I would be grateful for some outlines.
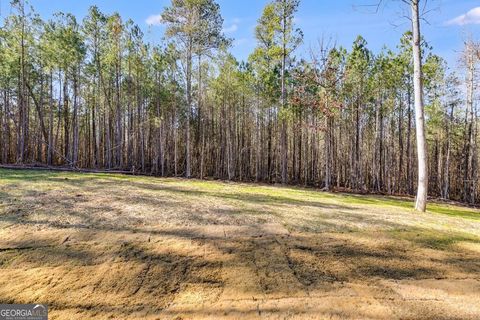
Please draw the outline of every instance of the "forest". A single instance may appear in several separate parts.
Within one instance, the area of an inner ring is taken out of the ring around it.
[[[363,13],[346,5],[357,1],[279,0],[81,0],[12,0],[0,6],[0,319],[41,320],[53,319],[206,320],[360,320],[480,319],[480,174],[479,89],[480,41],[464,30],[480,30],[480,6],[472,8],[475,0],[361,0]],[[392,6],[404,12],[394,38],[377,19],[383,14],[393,16]],[[308,25],[308,15],[318,20],[330,16],[334,28],[346,31],[340,38]],[[447,11],[428,26],[437,5]],[[232,14],[246,20],[231,26]],[[239,41],[249,31],[248,45]],[[444,20],[464,11],[450,22]]]
[[[333,37],[323,36],[302,55],[298,49],[303,40],[303,32],[294,23],[300,0],[276,0],[266,5],[258,18],[255,34],[257,45],[246,61],[239,61],[228,51],[233,41],[224,34],[220,6],[213,0],[174,0],[162,11],[161,20],[167,30],[159,46],[145,40],[144,32],[134,21],[123,19],[118,13],[106,14],[94,5],[82,20],[61,11],[46,21],[25,1],[14,0],[0,30],[0,163],[6,165],[36,165],[89,169],[126,171],[146,175],[302,185],[331,190],[398,195],[415,195],[418,183],[417,138],[415,119],[414,60],[412,56],[412,31],[408,28],[395,47],[373,52],[360,34],[348,49],[337,45]],[[480,57],[479,46],[472,37],[467,37],[457,66],[448,66],[443,58],[435,54],[427,39],[420,40],[425,123],[428,196],[476,204],[480,202],[479,180],[477,67]]]

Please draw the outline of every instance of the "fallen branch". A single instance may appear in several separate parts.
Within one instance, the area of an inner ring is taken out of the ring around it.
[[[52,171],[69,172],[92,173],[104,173],[117,174],[134,175],[138,174],[132,171],[114,170],[104,170],[90,169],[86,169],[71,167],[46,166],[40,165],[0,165],[0,168],[4,169],[21,170],[41,170]]]

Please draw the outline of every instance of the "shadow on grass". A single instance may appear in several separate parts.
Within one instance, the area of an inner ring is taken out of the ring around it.
[[[352,204],[379,205],[377,206],[391,206],[414,211],[414,200],[406,200],[388,196],[361,195],[341,194],[339,200],[345,203]],[[475,220],[480,220],[480,210],[457,206],[456,207],[446,204],[442,204],[433,202],[427,205],[427,213],[434,213]]]
[[[9,261],[0,267],[0,300],[12,303],[45,302],[56,312],[72,310],[77,313],[85,312],[91,318],[105,318],[113,314],[129,317],[139,312],[144,315],[155,314],[161,317],[180,314],[199,318],[205,312],[219,316],[235,312],[237,317],[247,317],[254,314],[270,312],[277,316],[288,314],[297,308],[301,315],[302,305],[289,306],[288,310],[280,306],[275,309],[259,306],[256,300],[263,301],[277,297],[291,297],[292,292],[299,292],[308,300],[308,292],[314,291],[320,295],[331,296],[345,283],[367,283],[372,287],[381,285],[378,280],[413,280],[443,278],[451,271],[464,273],[466,277],[478,278],[480,258],[451,253],[433,263],[429,256],[423,256],[417,252],[425,248],[431,249],[427,241],[413,241],[414,246],[410,247],[396,241],[379,241],[373,237],[366,241],[355,241],[357,235],[323,234],[282,235],[266,232],[254,237],[240,234],[226,235],[220,232],[214,234],[206,233],[200,229],[180,228],[169,230],[161,230],[127,227],[107,228],[102,226],[90,227],[80,230],[85,240],[69,244],[47,243],[36,238],[33,232],[26,241],[13,244],[12,250],[0,251],[0,261]],[[247,296],[252,303],[246,304],[240,309],[224,307],[214,307],[231,279],[241,277],[244,286],[235,287],[239,296]],[[169,309],[173,302],[184,297],[199,297],[197,302],[183,305],[178,309]],[[19,300],[22,292],[36,286],[40,292],[34,296],[36,301]],[[35,269],[35,273],[23,272],[14,273],[17,278],[13,279],[1,275],[7,274],[5,270]],[[88,240],[88,234],[96,235],[97,240],[103,233],[104,241]],[[149,241],[141,241],[135,237],[140,234],[149,235]],[[385,306],[392,302],[385,297]],[[404,305],[406,310],[412,307],[409,303]],[[456,239],[446,246],[455,243]]]
[[[407,229],[401,229],[393,230],[389,232],[393,237],[410,242],[425,248],[429,248],[439,250],[450,250],[456,244],[462,242],[467,242],[476,244],[480,244],[480,238],[467,233],[441,231],[418,228],[409,228]]]
[[[333,295],[346,283],[365,283],[371,286],[381,286],[380,280],[414,280],[440,278],[451,273],[462,273],[466,278],[478,279],[480,258],[453,247],[460,242],[480,243],[477,238],[457,234],[437,233],[424,229],[406,228],[402,225],[371,218],[369,222],[380,227],[403,227],[394,234],[394,239],[382,240],[382,234],[371,233],[366,240],[364,234],[350,233],[310,233],[276,234],[264,229],[262,223],[247,224],[244,215],[257,216],[259,211],[239,208],[223,209],[202,208],[198,209],[187,209],[180,199],[189,196],[240,201],[252,204],[265,204],[273,206],[290,205],[331,209],[341,215],[343,210],[345,220],[358,223],[362,221],[362,214],[354,214],[354,207],[333,205],[281,196],[244,193],[215,193],[198,190],[187,190],[180,187],[128,182],[135,189],[166,191],[160,199],[134,194],[126,198],[120,197],[111,202],[125,202],[144,203],[156,209],[169,208],[180,215],[183,223],[190,224],[191,228],[181,226],[174,229],[147,228],[157,216],[153,214],[151,218],[129,216],[107,203],[88,205],[88,201],[69,194],[44,199],[42,219],[30,220],[30,212],[20,215],[13,211],[0,215],[0,221],[15,223],[16,230],[28,232],[24,241],[10,244],[8,250],[0,251],[0,300],[12,303],[45,302],[56,312],[72,311],[76,314],[84,314],[86,318],[130,317],[135,314],[169,317],[180,314],[196,318],[208,314],[220,316],[234,312],[240,319],[270,313],[277,317],[291,315],[292,310],[305,315],[318,316],[318,312],[302,310],[302,305],[272,308],[260,306],[258,301],[292,296],[292,292],[300,292],[306,300],[312,291],[328,296]],[[246,296],[253,302],[240,309],[232,307],[214,307],[233,278],[241,278],[244,285],[233,289],[241,296]],[[67,234],[82,235],[82,241],[63,244],[59,240],[48,242],[38,238],[32,230],[41,229],[64,230]],[[222,216],[240,219],[231,224],[247,229],[248,233],[234,232],[227,234],[219,227],[214,227],[212,233],[203,231],[200,226],[225,225],[232,220],[222,220]],[[90,192],[119,184],[120,182],[101,179],[95,181],[96,186],[85,186]],[[186,297],[197,297],[197,303],[186,304],[175,310],[170,309],[174,301]],[[35,289],[35,300],[21,300],[22,292]],[[78,181],[60,179],[55,182],[77,186]],[[332,227],[339,225],[325,217],[321,224]],[[433,262],[430,256],[420,253],[434,250],[438,255]],[[63,210],[52,210],[55,200],[64,205]],[[2,191],[1,198],[12,199],[9,191]],[[182,195],[179,200],[168,199],[169,194]],[[414,310],[415,305],[403,304],[405,310]],[[104,219],[104,213],[114,213],[109,221]],[[307,226],[315,220],[305,220],[300,223]],[[12,270],[36,270],[33,272],[12,272]],[[272,216],[279,213],[264,212],[265,216]],[[385,298],[384,306],[388,307],[389,300]],[[76,201],[83,205],[82,209],[76,206]]]
[[[172,186],[143,183],[133,182],[128,185],[139,189],[163,191],[180,194],[188,196],[201,196],[217,198],[221,199],[241,201],[242,202],[255,204],[278,205],[276,206],[288,205],[323,208],[327,209],[350,210],[354,210],[355,208],[351,206],[345,206],[337,204],[331,204],[313,200],[303,200],[285,196],[246,192],[239,190],[219,192],[189,189]]]
[[[27,170],[16,170],[0,169],[0,179],[10,182],[52,182],[77,187],[86,187],[92,191],[104,189],[113,186],[123,185],[143,190],[153,190],[169,192],[189,196],[206,196],[229,200],[234,200],[256,204],[279,205],[290,205],[345,210],[355,210],[355,204],[397,207],[408,210],[413,210],[413,200],[408,200],[387,196],[383,196],[328,193],[294,188],[264,189],[260,186],[243,185],[237,190],[222,190],[226,185],[210,188],[217,183],[193,180],[190,184],[198,188],[185,188],[169,185],[165,179],[157,179],[158,183],[150,183],[148,177],[137,177],[109,174],[59,172]],[[433,202],[428,207],[428,212],[473,220],[480,220],[480,211],[464,207],[458,207]],[[337,200],[339,204],[327,204],[314,198],[325,198]],[[297,198],[306,194],[310,199],[306,200]],[[292,193],[290,197],[274,193]],[[189,181],[178,180],[182,182],[191,182]]]

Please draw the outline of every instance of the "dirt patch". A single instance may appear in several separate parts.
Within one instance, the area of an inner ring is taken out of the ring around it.
[[[7,303],[47,303],[52,319],[398,319],[480,319],[480,256],[477,223],[447,217],[435,220],[430,216],[414,216],[407,222],[408,212],[391,212],[387,215],[378,208],[346,205],[327,199],[310,199],[296,193],[276,197],[258,196],[249,201],[243,189],[217,189],[215,184],[204,190],[188,183],[168,179],[152,188],[150,183],[113,180],[106,178],[64,180],[56,175],[51,183],[17,183],[15,190],[3,185],[0,212],[0,301]]]
[[[154,228],[131,231],[62,230],[52,231],[55,235],[52,239],[48,230],[35,231],[30,227],[12,227],[1,242],[0,297],[6,302],[43,302],[51,306],[52,319],[108,318],[125,319],[165,319],[308,318],[357,319],[359,315],[363,318],[399,319],[412,318],[442,318],[476,319],[480,313],[479,304],[480,280],[478,274],[479,259],[477,254],[434,251],[411,246],[388,239],[367,239],[365,235],[345,234],[269,233],[270,225],[263,234],[253,227],[220,226],[213,228]],[[20,242],[14,239],[19,232],[25,233]]]

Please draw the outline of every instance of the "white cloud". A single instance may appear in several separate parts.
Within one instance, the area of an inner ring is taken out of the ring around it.
[[[160,14],[156,15],[151,15],[147,18],[145,22],[149,25],[153,25],[157,26],[162,24],[162,19]]]
[[[238,29],[238,25],[234,23],[233,25],[232,23],[232,25],[228,27],[224,27],[222,31],[227,34],[236,32]]]
[[[233,47],[241,46],[247,44],[249,41],[249,39],[245,38],[239,38],[241,39],[236,39],[234,40],[232,46],[233,44]]]
[[[240,22],[241,24],[241,19],[239,18],[235,18],[231,20],[231,25],[222,29],[223,32],[227,34],[232,33],[234,33],[238,30],[239,26]]]
[[[480,7],[477,7],[472,9],[466,13],[455,18],[447,22],[447,25],[459,25],[461,26],[471,24],[480,24]]]

